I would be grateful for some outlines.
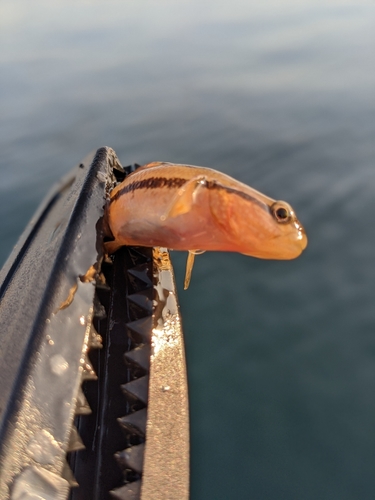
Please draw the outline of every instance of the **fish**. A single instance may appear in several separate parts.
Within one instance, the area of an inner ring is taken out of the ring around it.
[[[105,220],[112,239],[105,244],[107,253],[112,253],[124,245],[152,247],[157,246],[189,252],[185,280],[185,290],[189,284],[195,255],[207,251],[222,251],[235,252],[262,259],[290,260],[298,257],[307,246],[307,236],[292,207],[287,202],[274,200],[249,186],[221,172],[208,168],[189,165],[160,162],[152,162],[137,169],[111,191],[110,196],[105,212]]]

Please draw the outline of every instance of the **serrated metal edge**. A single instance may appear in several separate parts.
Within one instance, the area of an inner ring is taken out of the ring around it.
[[[187,378],[183,336],[173,271],[167,249],[155,247],[153,251],[154,269],[154,287],[156,306],[154,310],[154,325],[151,342],[152,349],[150,371],[148,413],[141,492],[141,500],[163,500],[167,498],[171,500],[189,500],[189,418]]]
[[[146,316],[143,318],[127,323],[126,326],[128,329],[137,334],[141,337],[144,344],[150,343],[151,332],[152,328],[153,322],[152,316]]]
[[[149,369],[150,362],[151,348],[149,345],[145,344],[125,353],[124,356],[126,360],[131,362],[137,365],[145,370]]]
[[[81,386],[80,386],[77,393],[76,400],[76,404],[75,415],[88,415],[92,413],[92,411],[86,398],[84,394]]]
[[[146,408],[139,410],[117,419],[118,422],[121,427],[127,430],[133,434],[138,434],[143,437],[145,436],[147,419],[147,409]]]
[[[141,473],[143,468],[143,462],[144,450],[145,446],[143,442],[142,444],[132,446],[125,449],[116,453],[115,457],[118,463],[122,469],[129,468],[136,472]]]
[[[124,393],[136,398],[141,401],[145,404],[147,404],[148,398],[148,392],[149,376],[147,375],[136,379],[126,384],[121,385],[121,388]]]
[[[85,449],[85,446],[83,442],[75,425],[73,423],[71,430],[69,441],[67,449],[67,453],[77,451],[84,449]]]
[[[138,480],[116,489],[110,491],[111,496],[116,500],[139,500],[141,492],[141,481]]]
[[[149,293],[148,289],[147,289],[130,295],[126,298],[141,308],[148,314],[152,314],[153,308],[153,303],[151,299],[150,301]]]
[[[61,476],[64,479],[68,482],[70,487],[72,488],[79,486],[77,481],[67,461],[65,460],[64,460],[62,469]]]

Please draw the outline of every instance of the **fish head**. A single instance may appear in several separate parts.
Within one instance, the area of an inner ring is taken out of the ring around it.
[[[297,217],[292,207],[287,203],[283,201],[274,201],[270,199],[268,202],[261,201],[251,208],[251,213],[249,219],[245,216],[243,221],[234,228],[237,233],[239,229],[243,236],[238,238],[243,249],[242,253],[256,257],[265,259],[286,260],[294,259],[300,255],[307,246],[307,237],[304,229]]]
[[[250,188],[246,190],[230,189],[223,189],[212,192],[210,202],[211,211],[217,223],[227,238],[226,249],[259,258],[281,260],[289,260],[298,257],[307,246],[307,239],[306,234],[293,209],[289,204],[283,201],[276,201]]]

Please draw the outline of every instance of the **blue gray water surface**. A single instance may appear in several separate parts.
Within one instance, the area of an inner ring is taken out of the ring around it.
[[[374,305],[375,123],[375,8],[372,1],[269,0],[262,2],[187,1],[48,1],[2,0],[0,7],[0,214],[0,259],[2,264],[49,187],[92,150],[104,145],[112,146],[124,164],[160,160],[201,165],[221,170],[278,199],[285,199],[294,206],[307,231],[310,245],[301,258],[288,262],[267,262],[235,254],[213,253],[198,256],[189,291],[181,291],[185,255],[173,253],[186,339],[190,388],[192,440],[192,500],[371,500],[375,494],[375,309]]]

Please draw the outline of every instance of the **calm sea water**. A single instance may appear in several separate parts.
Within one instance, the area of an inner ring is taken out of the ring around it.
[[[2,264],[48,188],[90,151],[104,145],[112,146],[124,164],[161,160],[202,165],[222,170],[272,196],[292,203],[309,235],[309,247],[298,261],[268,262],[232,254],[206,254],[198,257],[189,291],[179,291],[186,339],[191,396],[192,440],[192,500],[368,500],[375,496],[375,267],[374,263],[375,165],[375,8],[372,1],[268,0],[264,2],[184,1],[47,1],[3,0],[0,5],[0,214],[0,259]],[[173,254],[179,286],[183,283],[184,254]]]

